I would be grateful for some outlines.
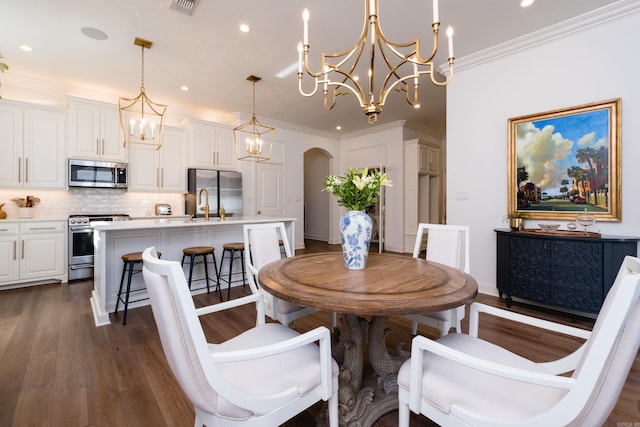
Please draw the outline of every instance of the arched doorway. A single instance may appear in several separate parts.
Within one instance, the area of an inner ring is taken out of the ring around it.
[[[325,177],[331,173],[331,155],[323,149],[313,148],[304,152],[304,238],[314,240],[332,243],[335,243],[330,241],[330,194],[322,191]]]

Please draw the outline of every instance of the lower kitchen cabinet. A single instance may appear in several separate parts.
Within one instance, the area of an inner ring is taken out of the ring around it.
[[[67,270],[66,265],[66,239],[65,235],[66,227],[66,221],[36,221],[12,222],[6,222],[0,223],[0,287],[5,288],[22,286],[26,284],[48,283],[53,280],[66,281]]]
[[[497,286],[500,296],[504,296],[509,307],[514,297],[560,310],[578,313],[593,317],[598,313],[626,255],[637,256],[638,237],[607,236],[597,237],[581,237],[579,233],[569,236],[531,233],[497,229]]]

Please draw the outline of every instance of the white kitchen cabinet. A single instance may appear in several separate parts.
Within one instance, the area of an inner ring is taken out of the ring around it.
[[[435,144],[418,139],[404,141],[404,161],[403,165],[404,181],[404,207],[403,211],[404,219],[404,252],[413,252],[418,223],[442,223],[444,219],[444,170],[440,169],[441,159],[441,148]]]
[[[440,148],[436,147],[423,143],[419,143],[419,154],[420,164],[419,168],[421,174],[434,175],[439,175],[440,155]]]
[[[211,168],[231,170],[235,170],[236,166],[236,158],[233,140],[233,129],[228,126],[203,121],[193,120],[189,120],[190,140],[190,152],[189,167],[198,168]]]
[[[120,128],[119,111],[117,105],[87,100],[81,98],[69,97],[70,130],[69,145],[69,157],[82,159],[127,162],[127,150],[123,145]]]
[[[7,101],[3,101],[0,105],[0,139],[4,151],[0,157],[0,187],[11,187],[48,188],[61,189],[66,187],[66,168],[65,145],[67,116],[63,110],[29,104]]]
[[[0,226],[0,286],[5,283],[11,283],[19,280],[19,233],[19,228],[17,223],[2,223]]]
[[[40,282],[44,283],[53,280],[67,281],[67,277],[65,221],[26,221],[22,222],[9,222],[0,224],[0,255],[2,259],[0,263],[0,287],[11,287]]]
[[[175,192],[182,193],[186,192],[186,159],[188,151],[188,133],[185,129],[165,127],[163,131],[162,144],[160,150],[130,149],[129,157],[130,161],[129,176],[130,180],[129,185],[129,191],[148,191]]]

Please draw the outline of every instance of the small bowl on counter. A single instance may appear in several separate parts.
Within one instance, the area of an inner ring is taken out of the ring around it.
[[[560,227],[560,224],[538,224],[539,227],[541,231],[546,232],[553,232],[557,231]]]

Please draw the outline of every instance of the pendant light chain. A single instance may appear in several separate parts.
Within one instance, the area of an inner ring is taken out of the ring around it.
[[[144,53],[145,47],[143,46],[140,48],[142,49],[141,64],[141,92],[144,92]]]
[[[255,90],[256,83],[254,80],[253,85],[253,114],[254,118],[256,114],[255,111],[256,111],[255,104],[256,88]]]

